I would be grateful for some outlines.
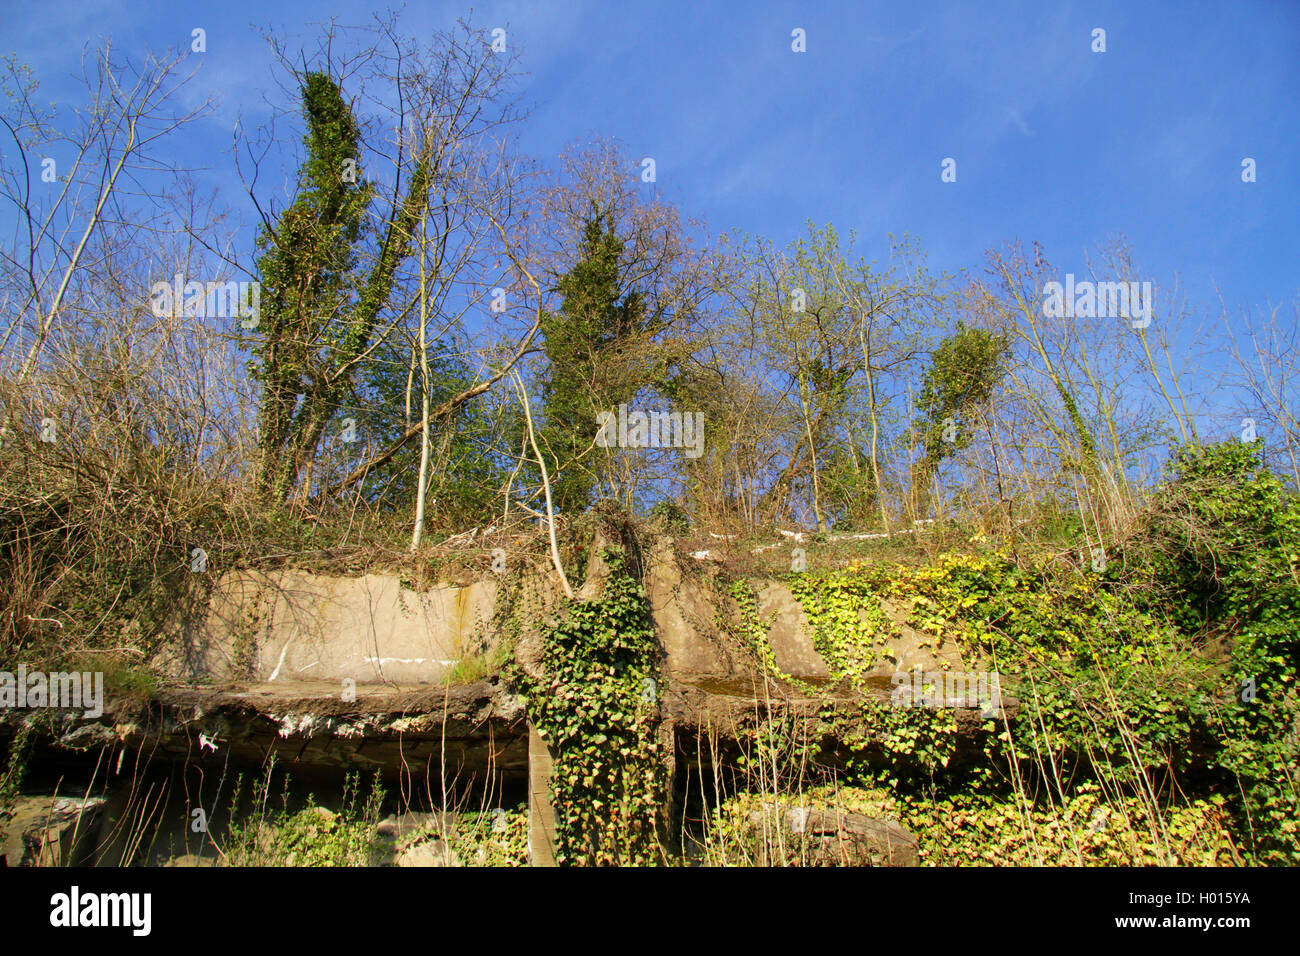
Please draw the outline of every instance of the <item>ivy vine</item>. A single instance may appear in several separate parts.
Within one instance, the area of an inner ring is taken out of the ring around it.
[[[556,818],[557,863],[573,865],[647,865],[662,861],[657,821],[664,802],[664,769],[658,747],[658,649],[645,592],[629,573],[626,552],[614,547],[604,549],[602,557],[610,573],[597,600],[571,602],[564,620],[544,630],[546,677],[540,682],[525,679],[529,716],[550,747],[553,757],[551,796]]]

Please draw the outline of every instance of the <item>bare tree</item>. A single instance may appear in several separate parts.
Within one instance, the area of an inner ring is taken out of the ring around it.
[[[1283,453],[1289,465],[1295,486],[1300,489],[1300,364],[1300,295],[1291,304],[1289,321],[1281,317],[1284,306],[1269,304],[1266,319],[1247,313],[1242,318],[1240,333],[1234,330],[1224,308],[1224,323],[1231,335],[1232,353],[1239,367],[1237,384],[1244,394],[1240,413],[1243,422],[1255,422],[1256,434],[1271,440],[1265,445],[1272,454]],[[1248,426],[1242,429],[1243,434],[1249,434]]]
[[[175,133],[211,109],[209,100],[192,109],[178,106],[179,94],[194,74],[181,72],[183,56],[149,57],[140,66],[115,54],[109,43],[82,53],[82,78],[87,94],[86,103],[72,109],[68,120],[36,103],[37,84],[30,72],[11,57],[4,62],[1,80],[8,100],[0,120],[14,147],[0,166],[0,193],[16,212],[14,240],[0,247],[0,256],[13,316],[0,343],[0,353],[6,353],[16,332],[32,339],[14,379],[20,386],[32,376],[45,345],[78,288],[79,274],[99,266],[117,241],[98,242],[105,232],[134,232],[150,228],[175,180],[175,171],[159,155],[159,147]],[[36,148],[69,150],[71,158],[61,171],[54,156],[44,156],[36,164]]]

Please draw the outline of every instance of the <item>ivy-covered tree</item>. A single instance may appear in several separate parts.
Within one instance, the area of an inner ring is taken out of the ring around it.
[[[952,454],[969,446],[974,430],[973,416],[988,403],[1005,374],[1006,336],[978,328],[969,328],[959,322],[955,332],[943,340],[932,354],[918,398],[918,410],[921,414],[920,431],[921,456],[913,470],[912,482],[918,513],[924,514],[928,511],[930,483],[940,463]]]
[[[359,169],[360,141],[356,121],[337,83],[322,72],[307,73],[302,86],[302,105],[307,128],[303,141],[308,154],[299,173],[299,193],[274,226],[264,225],[256,242],[264,251],[257,263],[262,286],[262,305],[254,353],[258,358],[251,372],[263,388],[259,428],[259,489],[267,494],[274,487],[282,495],[284,452],[289,447],[298,400],[323,373],[315,354],[317,344],[350,303],[355,277],[355,245],[362,237],[371,189],[361,176],[344,174]]]
[[[260,341],[253,350],[260,360],[253,375],[264,386],[259,436],[258,488],[277,501],[287,497],[316,453],[325,428],[352,387],[359,360],[369,346],[379,316],[391,295],[398,266],[408,254],[412,233],[427,204],[433,166],[427,148],[418,154],[403,200],[385,226],[367,272],[360,268],[359,246],[367,237],[366,214],[375,193],[360,175],[360,128],[337,80],[315,70],[301,78],[307,156],[300,170],[298,194],[274,226],[264,226],[257,240],[264,251],[257,263],[263,290]]]
[[[553,498],[560,511],[580,511],[590,503],[597,480],[594,459],[597,413],[628,401],[648,382],[643,365],[629,351],[654,331],[648,326],[645,302],[635,290],[625,291],[620,262],[624,246],[604,216],[594,210],[585,227],[579,259],[557,285],[563,303],[558,311],[544,315],[541,328],[548,368],[541,389],[544,424],[539,430],[539,442],[544,454],[549,454]]]

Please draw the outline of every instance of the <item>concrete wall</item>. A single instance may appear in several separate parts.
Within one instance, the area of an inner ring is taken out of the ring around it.
[[[396,575],[372,574],[356,577],[322,575],[294,570],[270,572],[233,571],[219,577],[207,607],[195,618],[179,623],[176,644],[163,660],[166,673],[180,680],[247,681],[262,683],[295,681],[418,684],[439,682],[459,660],[488,649],[480,640],[491,615],[498,583],[490,577],[462,587],[443,583],[417,592],[405,587]]]
[[[529,779],[528,824],[530,861],[533,866],[556,866],[556,854],[555,815],[550,796],[550,785],[553,766],[553,758],[545,742],[535,727],[529,726]]]

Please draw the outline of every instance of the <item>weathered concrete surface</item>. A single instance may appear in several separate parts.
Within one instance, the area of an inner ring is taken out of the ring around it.
[[[113,762],[128,750],[143,763],[160,757],[217,777],[229,766],[265,767],[271,757],[289,773],[370,770],[427,778],[529,782],[530,838],[534,863],[553,861],[554,818],[549,805],[549,754],[540,739],[531,742],[524,704],[498,677],[448,686],[446,672],[456,658],[490,649],[504,636],[488,632],[499,591],[495,579],[410,591],[394,576],[337,577],[286,571],[266,575],[245,572],[224,576],[198,619],[185,625],[174,650],[162,658],[171,680],[149,700],[113,699],[97,721],[65,713],[52,733],[55,746],[93,752],[106,747]],[[900,632],[892,640],[893,660],[882,654],[863,688],[835,680],[815,646],[810,623],[787,585],[774,581],[754,581],[773,659],[783,675],[764,675],[760,657],[737,637],[723,580],[687,561],[665,540],[645,556],[644,584],[662,653],[657,694],[661,748],[670,767],[731,760],[762,723],[772,717],[790,718],[810,735],[861,717],[872,702],[889,707],[895,665],[928,671],[961,665],[955,648],[904,624],[909,608],[884,605]],[[536,625],[553,609],[553,583],[544,571],[524,579],[524,620]],[[957,710],[958,760],[980,759],[985,720],[978,710]],[[545,669],[544,651],[535,625],[517,633],[516,666],[537,678]],[[832,765],[846,756],[837,740],[822,739],[820,751]],[[591,562],[582,596],[595,597],[603,567]],[[860,833],[852,839],[835,836],[835,854],[862,854],[847,843],[871,841]],[[412,860],[423,865],[452,862],[436,847]],[[20,714],[0,711],[0,736],[8,736]],[[679,832],[670,807],[664,817],[665,833]],[[1015,702],[1004,698],[1005,717],[1014,716]],[[175,823],[182,837],[186,820],[179,814]]]
[[[765,682],[728,684],[706,680],[696,684],[677,682],[670,684],[661,701],[661,713],[664,719],[723,739],[739,739],[767,719],[778,716],[809,720],[828,714],[852,715],[865,705],[894,706],[889,679],[875,678],[865,690],[856,690],[843,683],[812,687],[769,679]],[[930,706],[918,702],[917,706],[932,710],[950,710],[955,718],[958,738],[976,738],[987,718],[979,707],[949,707],[945,702]],[[1013,719],[1019,711],[1019,702],[1012,696],[1002,695],[997,720]]]
[[[259,762],[272,755],[300,766],[383,768],[419,763],[470,773],[527,773],[529,749],[523,703],[496,681],[439,687],[455,657],[489,648],[499,637],[488,632],[498,588],[495,579],[410,591],[394,576],[339,577],[284,570],[273,574],[231,573],[222,578],[198,621],[186,625],[178,650],[161,659],[172,681],[147,704],[120,700],[98,721],[65,720],[58,742],[75,749],[125,742],[157,756],[204,760],[232,756]],[[900,633],[889,638],[894,660],[881,652],[863,690],[833,679],[814,642],[811,625],[787,584],[773,581],[754,582],[776,667],[794,682],[763,675],[760,661],[725,626],[729,600],[718,580],[683,558],[666,538],[647,554],[643,581],[662,651],[659,705],[667,736],[738,738],[772,714],[786,714],[813,720],[829,706],[851,713],[867,700],[888,703],[895,666],[937,671],[962,664],[955,647],[905,625],[909,608],[884,604]],[[539,632],[526,626],[516,644],[517,665],[538,680],[544,668]],[[525,580],[529,616],[545,611],[550,586],[543,572]],[[594,597],[606,571],[593,548],[581,596]],[[976,735],[981,716],[959,713],[959,731]]]
[[[716,624],[717,598],[706,589],[685,581],[680,553],[666,541],[652,554],[647,579],[644,584],[659,639],[664,649],[666,669],[675,680],[733,680],[753,677],[753,666],[738,649],[729,645]]]
[[[770,804],[749,814],[751,823],[758,831],[766,822],[769,830],[776,825],[786,832],[782,844],[784,858],[792,857],[810,866],[877,866],[906,867],[919,865],[919,844],[918,839],[893,818],[877,818],[850,812],[838,807],[817,808]],[[770,860],[760,859],[765,866]],[[765,841],[761,848],[769,850]]]
[[[778,669],[791,677],[824,680],[831,676],[830,669],[816,649],[812,625],[789,586],[781,582],[769,581],[758,587],[758,611],[761,622],[770,623],[767,636]],[[866,672],[867,679],[878,678],[888,680],[897,670],[929,672],[964,668],[963,658],[954,642],[916,630],[906,623],[912,607],[885,599],[880,605],[896,627],[898,633],[879,634],[874,665]],[[867,615],[864,608],[859,617],[865,622]]]
[[[490,650],[485,629],[494,605],[497,583],[491,576],[464,586],[442,584],[417,591],[404,586],[398,575],[381,574],[347,577],[285,569],[271,572],[233,571],[219,577],[207,605],[192,618],[178,624],[176,640],[155,662],[168,677],[183,681],[248,681],[274,683],[282,681],[436,683],[462,658]]]
[[[56,725],[54,743],[62,748],[87,751],[124,744],[152,758],[175,758],[220,767],[228,760],[261,765],[271,757],[290,769],[308,767],[390,772],[402,767],[415,767],[434,776],[521,775],[527,770],[526,719],[523,700],[495,682],[483,681],[443,688],[360,685],[353,700],[343,697],[331,684],[283,683],[226,687],[171,687],[158,691],[147,702],[124,698],[112,699],[99,719],[85,719],[80,712],[64,711]],[[0,711],[0,734],[12,720],[9,713]]]
[[[5,828],[5,840],[0,846],[0,855],[8,866],[83,866],[94,861],[96,837],[105,800],[99,796],[79,797],[43,795],[17,796],[12,807],[12,815]]]
[[[528,811],[528,847],[531,866],[553,867],[557,865],[556,852],[556,824],[554,808],[551,799],[550,786],[553,767],[553,758],[545,741],[537,730],[529,726],[529,788]]]
[[[769,582],[758,589],[758,612],[761,622],[772,621],[766,637],[772,648],[776,665],[781,672],[794,677],[827,679],[831,676],[830,669],[815,648],[812,636],[812,627],[799,603],[788,586],[778,582]]]
[[[955,642],[915,629],[906,623],[913,609],[911,604],[884,599],[881,603],[882,608],[900,630],[881,644],[893,654],[883,654],[868,676],[887,676],[899,670],[906,672],[917,670],[924,672],[964,669],[975,666],[974,662],[965,662]]]
[[[355,684],[361,697],[366,687],[437,685],[460,659],[492,651],[498,636],[489,632],[499,585],[493,576],[463,584],[441,584],[417,591],[404,587],[397,575],[367,575],[352,578],[282,570],[269,573],[238,571],[222,576],[197,619],[184,624],[173,647],[156,662],[173,683],[235,683],[246,706],[284,718],[305,708],[300,700],[337,698]],[[699,695],[762,700],[773,692],[753,651],[740,645],[719,621],[730,597],[663,537],[648,554],[643,583],[661,646],[664,684],[694,689],[685,694],[685,710],[707,715],[716,708]],[[815,684],[828,697],[837,697],[828,665],[816,649],[812,626],[788,585],[777,581],[755,581],[760,620],[768,626],[767,638],[778,670],[805,683],[796,696]],[[897,669],[929,672],[963,667],[956,646],[915,630],[905,624],[910,608],[884,603],[899,633],[882,636],[869,678],[886,688]],[[539,679],[543,666],[538,632],[526,627],[516,643],[516,660],[523,671]],[[607,572],[594,545],[578,597],[595,598]],[[550,590],[543,574],[534,574],[525,585],[538,593]],[[205,699],[214,699],[212,690],[194,691]]]

